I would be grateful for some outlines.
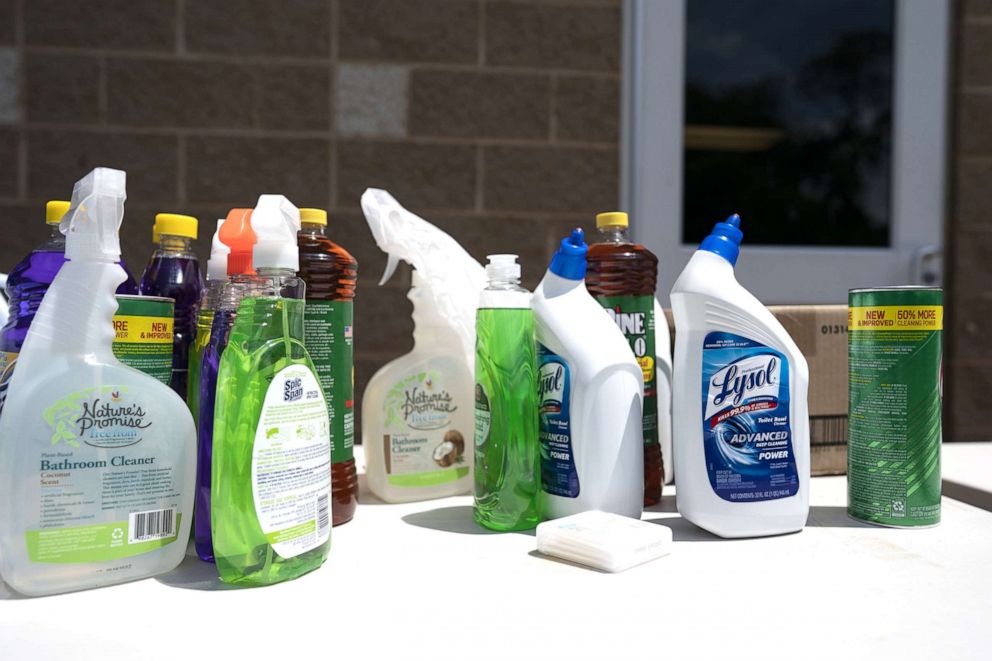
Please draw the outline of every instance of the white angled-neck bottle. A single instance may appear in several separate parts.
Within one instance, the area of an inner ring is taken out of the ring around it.
[[[125,173],[99,167],[77,183],[62,228],[66,235],[66,262],[45,295],[21,351],[0,422],[0,570],[5,581],[17,591],[34,596],[109,585],[162,573],[175,567],[185,554],[192,514],[196,443],[193,421],[184,401],[171,389],[154,378],[120,363],[113,354],[115,290],[127,277],[120,265],[119,229],[125,196]]]
[[[585,288],[587,246],[581,229],[574,229],[569,237],[563,239],[532,299],[537,343],[539,432],[544,513],[547,518],[557,518],[595,509],[640,519],[643,503],[643,446],[642,425],[643,375],[624,334]]]
[[[718,224],[692,257],[670,292],[676,329],[673,392],[676,496],[679,512],[692,523],[722,537],[749,537],[795,532],[804,527],[808,513],[810,467],[807,398],[809,367],[793,340],[767,308],[735,280],[734,269],[742,237],[737,214]]]

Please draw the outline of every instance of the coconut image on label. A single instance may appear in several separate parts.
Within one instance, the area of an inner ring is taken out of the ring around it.
[[[446,468],[463,461],[465,445],[463,435],[456,430],[450,430],[445,435],[442,441],[435,449],[433,454],[433,458],[436,463],[443,468]]]

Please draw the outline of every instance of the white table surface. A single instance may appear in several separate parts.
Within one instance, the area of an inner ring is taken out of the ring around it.
[[[755,540],[720,541],[678,517],[670,487],[661,505],[646,512],[643,519],[671,525],[676,541],[672,555],[617,575],[601,573],[536,555],[533,534],[486,534],[472,522],[469,496],[401,505],[378,504],[366,493],[353,521],[334,530],[331,556],[323,568],[295,581],[261,589],[228,589],[216,580],[213,567],[189,556],[176,571],[158,578],[86,592],[34,599],[20,598],[0,589],[0,660],[57,659],[359,659],[419,658],[442,659],[790,659],[992,659],[992,513],[945,498],[941,526],[913,531],[862,525],[845,517],[845,477],[814,478],[811,518],[804,532]]]
[[[951,481],[960,485],[992,493],[992,442],[945,442],[942,447],[941,460],[941,469],[943,481]]]

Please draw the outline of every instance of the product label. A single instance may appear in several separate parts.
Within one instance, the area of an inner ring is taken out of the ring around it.
[[[354,434],[353,359],[353,303],[349,301],[324,301],[307,299],[304,318],[305,344],[314,366],[327,403],[332,449],[332,463],[350,461],[353,457]]]
[[[790,417],[789,364],[784,354],[747,338],[726,332],[711,332],[704,338],[702,381],[702,410],[703,438],[707,471],[711,487],[718,496],[732,502],[748,502],[769,500],[792,496],[798,492],[799,481],[793,447]]]
[[[468,475],[469,471],[465,458],[465,442],[462,430],[453,428],[453,415],[463,405],[446,389],[439,371],[427,370],[406,377],[395,384],[387,393],[383,406],[384,422],[384,452],[388,482],[394,486],[409,487],[430,486],[455,481]]]
[[[181,518],[181,482],[169,457],[156,452],[156,443],[147,442],[150,436],[157,434],[157,423],[146,401],[133,397],[129,387],[108,385],[67,394],[46,408],[42,416],[49,431],[39,452],[38,529],[26,531],[25,540],[28,556],[33,562],[52,563],[100,562],[129,557],[158,549],[177,540]],[[122,518],[100,521],[104,516],[115,513]]]
[[[481,383],[476,383],[475,388],[475,430],[474,439],[476,447],[482,447],[488,441],[490,433],[492,418],[492,412],[489,398],[484,387]]]
[[[267,389],[259,420],[253,448],[251,470],[253,501],[260,527],[277,554],[283,558],[292,558],[324,544],[330,537],[329,505],[331,482],[330,461],[330,436],[326,405],[319,382],[313,372],[306,365],[292,365],[277,373]]]
[[[849,360],[848,511],[851,516],[876,523],[897,526],[928,526],[940,522],[941,502],[940,450],[941,444],[941,415],[942,305],[886,305],[850,306]],[[908,299],[928,303],[941,301],[941,292],[932,290],[915,291],[881,290],[850,293],[851,303],[889,303]]]
[[[14,372],[16,360],[19,354],[15,352],[0,352],[0,411],[2,411],[9,384]]]
[[[644,445],[658,445],[658,428],[655,337],[656,322],[654,310],[654,298],[650,296],[606,296],[597,299],[607,311],[626,337],[642,372],[644,383],[644,398],[642,420]]]
[[[171,316],[139,316],[117,314],[113,319],[115,338],[112,346],[114,354],[121,362],[145,373],[168,385],[171,381],[173,369],[173,335],[174,321]]]
[[[538,365],[539,436],[541,448],[541,469],[542,487],[545,492],[554,495],[573,498],[579,496],[580,486],[575,464],[571,440],[570,398],[571,394],[570,371],[566,361],[539,342],[538,347]]]

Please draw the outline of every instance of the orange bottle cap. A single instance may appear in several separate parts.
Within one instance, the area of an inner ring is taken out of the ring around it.
[[[255,275],[252,262],[253,249],[257,239],[251,225],[252,209],[236,208],[229,212],[219,231],[219,240],[230,248],[230,253],[227,260],[227,275]]]

